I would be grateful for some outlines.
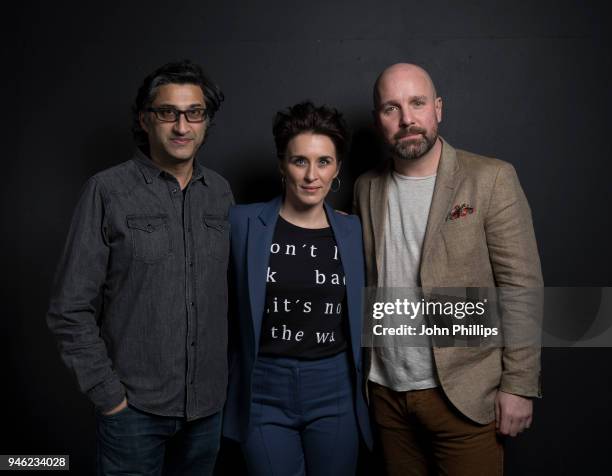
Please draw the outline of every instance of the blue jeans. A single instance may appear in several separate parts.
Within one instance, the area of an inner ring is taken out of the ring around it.
[[[287,358],[259,357],[254,366],[252,390],[251,423],[247,439],[242,446],[250,475],[275,476],[303,475],[316,476],[326,475],[341,476],[355,474],[359,445],[359,431],[354,407],[351,368],[347,354],[343,353],[333,357],[312,361],[307,361]]]
[[[97,443],[97,471],[99,476],[132,475],[154,476],[169,475],[208,475],[212,474],[220,442],[221,412],[189,422],[182,418],[157,416],[129,406],[115,414],[108,416],[97,413],[96,417]]]

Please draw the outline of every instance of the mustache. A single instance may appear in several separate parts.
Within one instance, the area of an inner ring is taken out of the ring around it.
[[[416,134],[420,134],[424,136],[426,135],[426,130],[418,127],[412,127],[405,129],[401,130],[394,135],[395,140],[396,139],[400,139],[407,136]]]

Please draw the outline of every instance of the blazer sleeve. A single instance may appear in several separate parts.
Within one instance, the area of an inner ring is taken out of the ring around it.
[[[500,387],[502,391],[528,397],[541,397],[540,380],[540,344],[539,337],[542,309],[542,292],[543,282],[540,263],[530,209],[514,168],[509,163],[502,163],[497,172],[492,190],[489,208],[485,217],[485,228],[487,244],[496,284],[500,288],[501,322],[505,340],[502,363],[503,367]]]

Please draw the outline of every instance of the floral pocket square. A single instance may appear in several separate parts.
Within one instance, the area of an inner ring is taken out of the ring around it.
[[[474,213],[474,208],[468,204],[463,203],[460,205],[455,205],[451,210],[447,216],[445,221],[451,220],[455,220],[470,214]]]

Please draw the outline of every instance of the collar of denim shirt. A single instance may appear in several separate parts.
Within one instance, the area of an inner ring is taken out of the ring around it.
[[[146,182],[151,183],[155,177],[163,176],[162,174],[169,175],[165,171],[158,167],[141,149],[137,148],[134,154],[133,158],[138,166]],[[200,164],[196,158],[193,162],[193,168],[194,168],[191,180],[193,182],[199,180],[201,180],[204,185],[207,185],[206,174],[206,170]]]

